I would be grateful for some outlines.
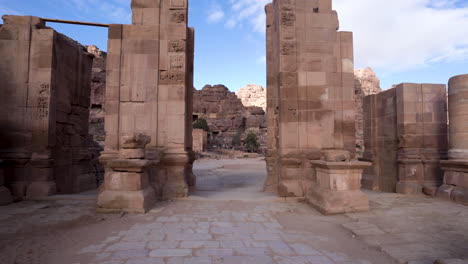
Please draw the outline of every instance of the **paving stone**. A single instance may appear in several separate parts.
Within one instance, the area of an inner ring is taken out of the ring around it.
[[[148,244],[148,248],[151,249],[167,249],[176,248],[179,246],[180,242],[181,241],[149,241]]]
[[[182,241],[180,247],[183,248],[219,248],[220,244],[219,241]]]
[[[195,240],[199,241],[202,240],[211,240],[213,239],[212,235],[208,234],[188,234],[178,233],[174,233],[172,234],[168,234],[167,236],[167,240],[182,240],[180,241]]]
[[[131,250],[126,250],[116,251],[112,254],[111,258],[114,259],[126,259],[135,258],[144,257],[148,256],[149,251],[145,249],[135,249]]]
[[[292,244],[290,245],[298,255],[321,255],[321,253],[310,246],[305,244]]]
[[[128,261],[124,264],[166,264],[164,258],[163,258],[146,257],[142,258],[134,258],[127,260]]]
[[[192,250],[190,249],[157,249],[150,251],[150,256],[153,257],[168,257],[187,256],[191,256],[192,254]]]
[[[240,255],[253,256],[264,255],[268,255],[269,253],[269,249],[267,248],[236,248],[235,250],[234,248],[235,254],[236,255]]]
[[[244,243],[242,241],[238,240],[222,240],[221,243],[221,247],[224,248],[240,248],[245,247]]]
[[[268,245],[275,254],[286,256],[293,254],[293,252],[287,244],[282,241],[268,241],[267,243]]]
[[[212,262],[211,257],[172,257],[174,258],[169,258],[167,264],[212,264]]]
[[[233,250],[231,249],[213,248],[210,248],[206,249],[199,249],[195,251],[195,255],[198,256],[232,256],[233,254]]]
[[[274,263],[272,258],[268,256],[226,256],[228,257],[218,258],[213,258],[213,264],[270,264]]]
[[[120,242],[113,244],[106,248],[106,251],[112,251],[125,250],[140,249],[144,249],[146,246],[146,242]]]

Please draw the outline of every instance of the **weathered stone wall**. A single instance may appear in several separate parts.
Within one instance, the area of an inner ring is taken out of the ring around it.
[[[202,129],[193,129],[192,135],[193,137],[193,151],[196,152],[202,152],[206,149],[207,143],[207,132]]]
[[[4,160],[4,171],[6,184],[16,197],[38,197],[61,193],[79,192],[97,187],[97,176],[92,164],[92,156],[88,149],[89,136],[88,130],[90,82],[92,58],[81,45],[45,26],[44,21],[36,17],[4,16],[5,25],[0,28],[0,52],[2,59],[0,66],[0,73],[2,81],[0,103],[3,107],[0,117],[1,129],[0,158]]]
[[[319,160],[321,149],[346,149],[354,155],[355,151],[354,94],[353,41],[352,32],[336,32],[339,26],[337,14],[331,7],[331,1],[303,1],[277,0],[267,7],[267,60],[268,86],[267,90],[268,104],[268,121],[269,145],[268,164],[269,176],[266,189],[274,189],[277,182],[280,196],[304,196],[308,188],[314,180],[314,170],[309,160]]]
[[[356,158],[362,158],[364,151],[364,126],[363,105],[363,101],[364,97],[372,94],[376,94],[382,92],[382,90],[380,87],[380,81],[370,67],[365,69],[358,69],[354,71],[355,85],[355,112],[356,134]]]
[[[87,48],[88,52],[94,56],[92,68],[91,87],[91,102],[89,126],[89,132],[93,137],[94,141],[98,143],[102,148],[104,147],[105,135],[104,123],[105,119],[105,114],[104,110],[105,100],[106,72],[106,65],[107,53],[99,50],[96,46],[88,46]]]
[[[253,131],[257,136],[262,150],[266,149],[266,127],[265,112],[259,107],[252,106],[250,107],[245,107],[240,99],[224,85],[207,85],[201,90],[194,90],[193,107],[193,113],[194,117],[206,120],[210,129],[210,136],[208,144],[208,149],[234,149],[245,150],[241,141],[239,145],[233,145],[233,139],[238,136],[241,140],[245,138],[248,132]]]
[[[447,120],[446,109],[447,105],[445,85],[404,83],[378,94],[365,97],[364,102],[365,130],[365,148],[364,159],[372,161],[373,166],[364,172],[363,181],[363,186],[370,189],[391,192],[410,194],[421,193],[424,187],[429,189],[441,185],[442,177],[439,162],[447,157]]]
[[[437,196],[463,204],[468,205],[468,122],[467,118],[468,114],[468,75],[460,75],[449,79],[448,98],[450,129],[449,151],[448,154],[449,159],[440,163],[444,171],[444,178],[443,185],[437,190]]]
[[[265,111],[266,111],[266,89],[263,87],[258,85],[250,84],[245,87],[239,89],[236,93],[237,97],[242,101],[243,105],[247,107],[251,106],[255,106],[260,107]]]
[[[104,188],[98,199],[98,205],[101,210],[143,212],[149,209],[156,199],[168,199],[186,196],[189,188],[194,182],[191,166],[193,161],[192,143],[191,114],[193,71],[194,30],[187,27],[188,4],[186,0],[132,0],[132,25],[111,25],[109,29],[105,115],[105,128],[106,134],[105,149],[100,158],[106,168]]]

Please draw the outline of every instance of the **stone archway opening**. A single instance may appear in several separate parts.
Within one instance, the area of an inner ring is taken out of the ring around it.
[[[267,72],[267,177],[263,190],[284,197],[302,197],[325,214],[368,210],[367,196],[359,190],[362,171],[369,163],[355,161],[353,36],[351,32],[340,32],[337,14],[332,8],[332,0],[307,1],[275,0],[266,6]],[[98,197],[98,210],[106,212],[122,211],[133,212],[147,212],[157,200],[167,200],[186,196],[196,183],[193,168],[194,157],[192,128],[193,110],[194,28],[188,27],[188,0],[132,0],[132,25],[109,24],[105,106],[105,147],[99,160],[105,168],[104,182]],[[29,88],[39,89],[36,108],[31,110],[32,117],[37,116],[44,140],[37,140],[38,144],[46,147],[55,142],[54,117],[48,111],[62,106],[44,95],[54,95],[47,83],[57,80],[49,76],[55,72],[49,62],[57,55],[53,35],[42,36],[39,32],[34,37],[39,41],[49,41],[48,52],[37,53],[48,56],[43,60],[32,57],[26,63],[34,71],[49,66],[50,72],[28,76],[39,80]],[[52,169],[43,170],[43,165],[51,165],[54,161],[48,153],[36,153],[33,164],[43,172],[29,187],[33,195],[37,190],[47,194],[54,188]],[[23,27],[29,32],[43,27],[43,20],[31,17],[19,17],[11,24],[0,28]],[[81,68],[86,59],[88,67],[90,60],[79,53],[74,65]],[[81,90],[76,90],[77,98],[83,95]],[[62,72],[59,77],[68,76]],[[81,105],[81,100],[73,105]],[[80,81],[82,76],[75,78]]]

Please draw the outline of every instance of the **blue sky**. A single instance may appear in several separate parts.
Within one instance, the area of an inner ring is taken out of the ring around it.
[[[353,31],[355,39],[355,68],[371,66],[381,80],[381,88],[387,88],[396,83],[407,82],[446,83],[451,76],[468,73],[468,0],[334,0],[334,7],[339,13],[341,30]],[[265,21],[263,7],[270,0],[190,0],[189,25],[196,28],[195,71],[195,86],[198,90],[206,84],[224,84],[234,91],[248,84],[257,84],[265,86],[265,44],[264,25]],[[130,23],[131,19],[130,0],[0,0],[0,14],[34,15],[42,17],[108,23]],[[107,32],[105,28],[66,25],[49,23],[50,26],[86,45],[94,44],[104,50],[106,49]]]

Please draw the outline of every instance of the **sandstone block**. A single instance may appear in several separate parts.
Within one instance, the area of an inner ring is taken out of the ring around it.
[[[447,200],[451,200],[452,194],[452,192],[455,187],[456,186],[451,185],[447,185],[445,184],[440,187],[439,188],[436,194],[437,197],[442,198]]]

